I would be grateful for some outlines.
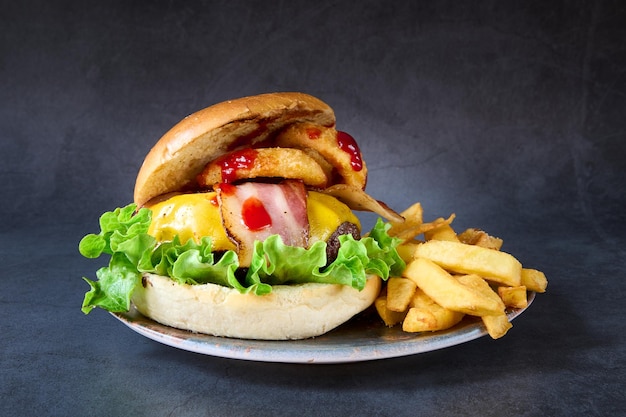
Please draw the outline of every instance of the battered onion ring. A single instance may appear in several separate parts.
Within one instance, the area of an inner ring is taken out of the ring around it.
[[[326,159],[335,169],[337,173],[341,178],[340,182],[357,188],[364,189],[367,181],[367,168],[363,160],[361,169],[357,170],[353,168],[351,155],[340,148],[337,139],[337,131],[333,128],[331,128],[303,122],[304,123],[295,123],[282,130],[277,136],[275,140],[276,146],[288,148],[307,149],[313,149]]]
[[[209,163],[197,178],[198,184],[203,187],[213,187],[219,183],[236,181],[245,179],[262,178],[274,178],[301,179],[305,185],[316,188],[323,188],[327,186],[329,178],[317,161],[302,150],[290,148],[259,148],[255,149],[246,149],[230,152]]]

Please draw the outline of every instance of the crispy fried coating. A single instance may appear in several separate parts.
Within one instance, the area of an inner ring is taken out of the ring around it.
[[[333,181],[333,183],[343,183],[357,188],[364,189],[367,181],[367,168],[361,159],[359,169],[355,169],[353,157],[354,155],[340,148],[338,141],[338,133],[334,128],[330,128],[304,122],[302,123],[295,123],[282,130],[277,136],[275,140],[276,146],[289,148],[306,149],[312,149],[318,153],[335,168],[336,173],[340,176],[340,181]],[[357,153],[360,159],[360,151],[357,149],[353,149],[353,153]]]
[[[201,187],[211,188],[220,183],[233,182],[244,179],[265,178],[301,179],[305,185],[315,188],[325,188],[328,184],[329,178],[326,172],[315,159],[302,150],[298,149],[272,147],[274,148],[262,148],[239,150],[228,153],[209,163],[196,179]]]

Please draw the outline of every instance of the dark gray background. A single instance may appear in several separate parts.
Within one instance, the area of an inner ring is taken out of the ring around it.
[[[626,5],[618,1],[442,2],[377,1],[175,2],[3,2],[0,10],[0,255],[3,271],[0,282],[0,414],[5,415],[505,415],[620,415],[626,410],[624,310],[626,268],[624,196],[626,144]],[[101,310],[84,317],[79,307],[87,287],[80,277],[93,277],[98,261],[83,260],[75,250],[82,235],[96,230],[99,214],[131,201],[135,176],[145,153],[166,130],[187,114],[221,100],[270,91],[303,91],[320,97],[335,109],[339,128],[357,137],[370,170],[368,192],[399,210],[421,200],[428,219],[456,213],[455,227],[480,227],[504,239],[505,247],[527,266],[544,270],[551,284],[502,340],[482,339],[439,351],[402,358],[346,365],[312,366],[257,363],[207,357],[160,345],[133,333]]]

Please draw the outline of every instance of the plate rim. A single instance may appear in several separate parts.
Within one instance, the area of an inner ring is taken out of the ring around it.
[[[405,333],[398,326],[384,329],[392,335],[402,335],[400,339],[390,340],[381,336],[362,339],[363,343],[347,343],[338,345],[332,342],[341,341],[340,329],[351,326],[350,321],[319,337],[299,340],[272,341],[228,338],[191,332],[164,325],[144,316],[133,305],[128,312],[110,313],[116,318],[132,330],[147,338],[165,345],[187,351],[217,357],[262,362],[283,363],[322,364],[352,363],[407,356],[429,352],[454,346],[478,339],[488,334],[484,326],[479,320],[469,321],[465,319],[458,325],[447,330],[430,333]],[[527,307],[506,311],[510,322],[528,309],[534,300],[536,293],[529,290]]]

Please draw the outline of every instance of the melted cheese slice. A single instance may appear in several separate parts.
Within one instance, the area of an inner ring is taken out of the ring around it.
[[[208,193],[180,194],[149,207],[152,212],[152,220],[148,233],[160,241],[171,241],[177,234],[182,244],[191,238],[198,242],[202,237],[209,236],[213,238],[213,251],[235,250],[236,246],[228,237],[223,226],[215,192]],[[307,214],[309,221],[309,246],[318,240],[327,241],[335,230],[344,222],[354,223],[360,228],[359,220],[350,208],[333,197],[322,193],[309,191],[307,199]]]
[[[348,206],[329,195],[317,192],[309,191],[307,201],[307,212],[309,220],[309,246],[320,240],[327,241],[330,237],[341,224],[345,222],[349,222],[355,224],[361,229],[360,221]]]
[[[152,219],[148,232],[159,241],[171,241],[177,234],[182,244],[193,238],[198,243],[202,237],[208,236],[212,238],[213,245],[212,250],[217,251],[236,249],[235,245],[230,241],[222,224],[220,212],[218,206],[215,192],[208,193],[184,194],[174,196],[151,207]]]

